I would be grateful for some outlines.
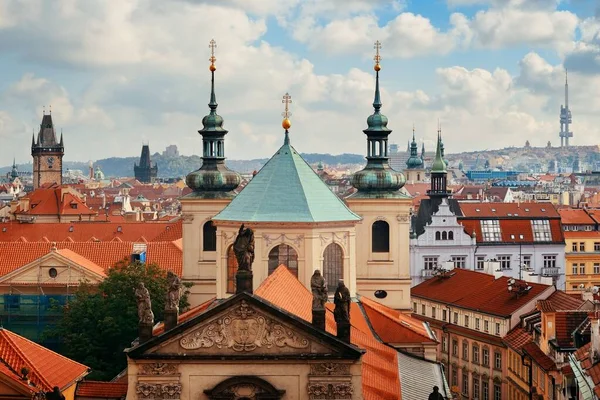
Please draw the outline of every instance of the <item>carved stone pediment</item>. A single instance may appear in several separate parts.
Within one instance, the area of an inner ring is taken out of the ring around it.
[[[163,353],[192,355],[194,354],[211,356],[222,355],[237,355],[284,354],[331,353],[331,349],[327,348],[323,343],[312,339],[308,333],[286,323],[242,299],[223,312],[193,327],[151,352],[159,354]]]

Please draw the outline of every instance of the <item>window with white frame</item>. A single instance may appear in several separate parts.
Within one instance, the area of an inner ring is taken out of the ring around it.
[[[424,304],[422,304],[421,309],[421,314],[424,315],[426,314],[426,305]]]
[[[501,386],[497,384],[494,384],[494,400],[502,400],[502,397]]]
[[[431,316],[434,320],[436,317],[436,307],[432,307],[431,310]]]
[[[494,368],[498,370],[501,370],[502,368],[502,362],[501,353],[495,352],[494,357]]]
[[[581,252],[585,252],[585,242],[580,242],[579,245],[579,251]]]
[[[579,271],[578,268],[579,265],[577,263],[573,263],[572,266],[572,275],[577,275]]]
[[[489,332],[489,321],[484,321],[484,330],[485,332]]]
[[[447,321],[447,311],[448,310],[444,309],[442,311],[442,319],[443,321]]]
[[[489,382],[485,381],[482,381],[482,397],[481,395],[482,400],[489,400]]]
[[[572,252],[577,252],[578,250],[578,244],[577,242],[573,242],[572,245]]]
[[[495,333],[496,335],[500,335],[500,323],[496,323],[495,326]]]
[[[544,268],[555,268],[556,266],[557,256],[555,255],[544,255],[543,258],[543,264]]]
[[[479,389],[480,391],[479,384],[479,377],[474,375],[473,374],[472,381],[473,395],[473,399],[479,399]]]
[[[458,324],[458,319],[459,317],[457,312],[454,312],[454,324]]]
[[[462,377],[462,393],[463,395],[468,397],[469,393],[469,387],[468,374],[463,372]]]
[[[501,232],[499,222],[498,220],[481,220],[480,223],[482,232],[483,240],[487,242],[501,241]]]
[[[472,350],[472,360],[473,362],[478,364],[479,362],[479,346],[477,345],[473,345]]]
[[[522,255],[522,262],[523,266],[527,269],[530,269],[531,267],[531,255]]]
[[[600,274],[600,263],[594,263],[593,266],[593,273],[596,274]]]
[[[464,360],[468,360],[469,358],[469,345],[467,341],[463,341],[462,354],[463,361]]]
[[[497,259],[500,264],[500,268],[503,270],[510,269],[511,267],[511,256],[509,255],[501,255],[497,256]]]
[[[551,241],[552,236],[551,235],[550,225],[548,220],[532,220],[531,222],[533,234],[534,241]]]
[[[442,338],[442,352],[447,352],[447,340],[446,335],[443,335]]]
[[[586,272],[586,268],[585,263],[580,263],[579,266],[579,274],[581,275],[585,275]]]
[[[433,270],[438,264],[438,257],[436,256],[428,256],[424,257],[424,269],[427,270]]]
[[[476,259],[476,264],[475,269],[478,270],[482,270],[484,269],[485,257],[486,256],[477,256]]]
[[[465,327],[469,327],[469,316],[465,315],[464,318],[464,323]]]
[[[476,330],[480,330],[480,320],[481,319],[477,318],[475,320],[475,328]]]
[[[482,350],[482,365],[487,366],[489,366],[489,349],[486,347],[485,346]]]
[[[466,266],[466,256],[453,256],[452,255],[451,260],[453,263],[455,268],[457,268],[464,269]]]
[[[594,242],[594,251],[596,252],[600,252],[600,242]]]

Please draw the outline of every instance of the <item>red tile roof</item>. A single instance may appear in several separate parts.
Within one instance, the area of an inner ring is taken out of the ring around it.
[[[508,243],[516,242],[527,243],[534,242],[533,232],[531,224],[531,220],[520,218],[510,219],[500,219],[499,223],[501,234],[501,242]],[[466,232],[470,235],[475,232],[477,242],[484,244],[489,242],[484,241],[481,228],[481,224],[479,219],[465,219],[459,218],[458,222],[464,226]],[[551,219],[549,222],[551,233],[551,241],[559,243],[565,242],[559,219]],[[461,210],[463,206],[461,203]]]
[[[571,225],[595,225],[596,222],[590,216],[585,209],[562,208],[558,210],[560,215],[562,224]]]
[[[56,385],[63,391],[77,380],[88,374],[88,367],[60,355],[12,332],[5,329],[0,328],[0,359],[14,371],[20,371],[25,366],[29,371],[28,377],[31,381],[37,387],[47,391],[51,390]]]
[[[351,335],[351,342],[367,352],[362,356],[362,390],[363,398],[367,400],[396,399],[401,400],[400,383],[397,354],[395,350],[378,341],[371,332],[364,316],[356,303],[352,303],[350,320],[352,324]],[[255,294],[293,314],[307,321],[311,320],[312,316],[311,309],[312,295],[302,283],[284,267],[279,267],[255,290]],[[326,317],[326,328],[329,333],[335,334],[335,323],[332,312],[327,312]],[[331,311],[331,303],[328,308]],[[291,297],[290,293],[295,293]]]
[[[591,378],[594,385],[594,392],[598,398],[600,395],[600,362],[592,363],[590,356],[591,342],[578,349],[574,354],[575,358],[579,361],[581,366],[584,370],[587,375]]]
[[[478,203],[460,202],[460,207],[463,213],[466,218],[511,218],[515,216],[527,218],[561,218],[553,204],[549,203],[512,203],[494,202]]]
[[[451,304],[457,307],[474,310],[490,314],[507,317],[522,307],[534,298],[553,286],[532,283],[527,283],[531,288],[526,295],[518,296],[507,290],[509,278],[504,276],[497,279],[493,276],[479,272],[462,269],[454,269],[452,276],[445,278],[433,277],[412,288],[410,296]]]
[[[95,215],[96,212],[88,208],[79,197],[71,193],[71,189],[66,186],[60,186],[56,184],[53,184],[39,188],[30,193],[19,201],[29,200],[29,207],[26,211],[20,209],[14,214],[29,215]]]
[[[510,330],[505,336],[503,340],[511,349],[520,354],[522,354],[522,350],[523,346],[533,341],[532,335],[528,332],[520,325]]]
[[[62,256],[81,266],[90,271],[96,274],[101,276],[106,277],[104,269],[86,258],[76,253],[69,249],[59,249],[55,251]]]
[[[128,384],[126,383],[107,382],[95,381],[85,381],[78,382],[75,395],[79,397],[104,398],[109,399],[119,399],[126,397]]]
[[[42,390],[30,385],[24,380],[14,371],[5,364],[0,361],[0,375],[2,375],[6,378],[20,391],[27,394],[31,394]]]
[[[557,311],[555,315],[555,329],[556,341],[559,347],[564,348],[573,348],[574,346],[573,333],[588,316],[588,311]]]
[[[595,238],[600,239],[600,231],[565,231],[564,234],[565,239],[576,239],[591,238]]]
[[[62,223],[22,223],[16,222],[0,223],[0,242],[12,242],[24,237],[26,241],[32,242],[41,241],[45,238],[49,241],[61,242],[70,239],[75,242],[96,241],[108,241],[118,238],[124,241],[135,241],[142,236],[146,237],[149,241],[172,241],[182,237],[181,219],[172,223],[156,222],[84,222]]]
[[[584,303],[580,296],[576,297],[566,294],[565,292],[560,290],[556,290],[545,300],[538,302],[540,303],[544,302],[546,309],[540,311],[556,311],[560,310],[564,311],[571,310],[578,310]]]
[[[545,371],[551,371],[556,370],[556,365],[554,361],[541,350],[537,344],[533,342],[529,342],[523,346],[523,351],[527,354],[533,359],[535,363]]]

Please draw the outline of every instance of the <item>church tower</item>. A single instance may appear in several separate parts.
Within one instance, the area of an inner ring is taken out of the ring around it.
[[[239,174],[226,167],[225,160],[225,135],[229,132],[223,128],[224,120],[217,112],[218,105],[216,100],[215,85],[216,58],[213,54],[217,43],[212,39],[209,46],[211,50],[210,64],[211,78],[211,89],[209,105],[210,112],[202,120],[203,128],[198,131],[202,138],[203,147],[202,166],[197,170],[187,175],[186,184],[193,192],[181,198],[183,222],[183,280],[194,283],[190,291],[190,303],[194,305],[214,297],[216,293],[217,227],[212,223],[212,218],[230,203],[236,194],[234,191],[242,181]]]
[[[37,139],[32,135],[32,145],[31,152],[33,159],[33,182],[34,190],[45,184],[52,183],[62,184],[62,160],[64,153],[64,149],[62,133],[58,142],[52,119],[51,113],[47,115],[44,112]]]
[[[415,131],[413,126],[413,134],[412,141],[410,144],[410,155],[406,163],[406,167],[404,171],[406,175],[406,179],[408,183],[418,183],[423,181],[425,177],[425,173],[424,164],[422,157],[418,155],[418,147],[417,143],[415,139]]]
[[[352,184],[358,191],[346,199],[347,203],[351,210],[363,218],[356,228],[356,236],[361,242],[357,249],[357,293],[372,298],[390,307],[408,311],[410,307],[409,233],[409,217],[412,199],[401,191],[406,179],[403,174],[392,169],[389,164],[388,153],[388,137],[391,131],[387,126],[388,120],[381,112],[382,106],[379,87],[380,56],[379,51],[381,46],[379,40],[375,44],[376,53],[374,70],[376,71],[374,106],[374,113],[367,118],[368,127],[363,131],[367,137],[367,164],[364,169],[355,173],[352,179]]]
[[[446,163],[443,158],[443,147],[441,137],[441,130],[438,129],[438,134],[435,159],[432,165],[431,174],[431,182],[430,189],[427,193],[429,197],[433,199],[435,198],[439,199],[446,198],[451,194],[447,187],[447,170]]]

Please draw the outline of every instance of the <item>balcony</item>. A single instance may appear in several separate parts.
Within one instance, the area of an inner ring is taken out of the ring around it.
[[[552,277],[560,275],[559,268],[557,267],[545,267],[547,268],[542,268],[542,276],[548,277]]]
[[[433,276],[434,274],[434,270],[432,269],[423,269],[421,272],[421,276],[425,278],[429,278]]]

